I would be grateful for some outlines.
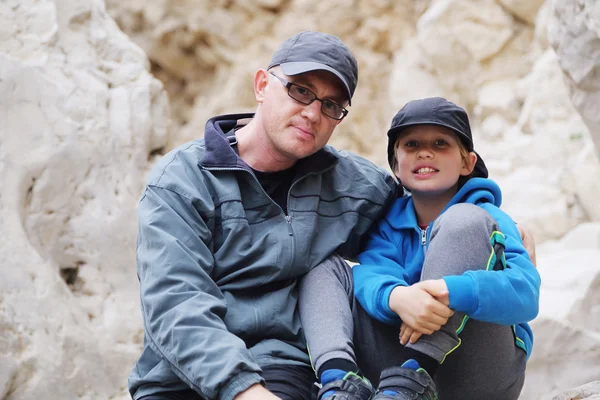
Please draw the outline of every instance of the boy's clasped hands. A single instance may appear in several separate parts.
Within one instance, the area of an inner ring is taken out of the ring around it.
[[[399,338],[401,344],[405,346],[408,342],[416,343],[423,333],[429,335],[438,330],[442,327],[455,312],[449,308],[449,294],[446,283],[442,278],[435,280],[425,280],[414,284],[410,286],[398,286],[393,289],[390,295],[389,302],[390,309],[398,315],[402,321]]]

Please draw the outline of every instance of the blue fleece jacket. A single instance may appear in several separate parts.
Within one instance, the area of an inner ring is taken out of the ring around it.
[[[444,210],[457,203],[471,203],[483,208],[495,219],[505,239],[506,268],[501,271],[488,271],[484,265],[481,270],[467,271],[461,275],[444,277],[449,291],[450,308],[463,313],[476,320],[505,325],[512,325],[516,335],[516,344],[529,355],[533,344],[533,335],[527,322],[535,318],[538,313],[540,278],[523,245],[517,227],[510,217],[499,209],[501,202],[501,190],[493,180],[481,178],[471,178],[455,195]],[[359,264],[353,268],[355,295],[366,311],[374,318],[388,324],[400,324],[400,318],[389,308],[389,299],[392,289],[400,285],[409,286],[419,281],[433,221],[424,231],[418,225],[412,198],[408,196],[397,199],[387,214],[371,233],[365,249],[358,257]]]

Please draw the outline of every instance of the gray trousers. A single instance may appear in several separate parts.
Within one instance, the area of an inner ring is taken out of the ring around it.
[[[399,326],[386,325],[370,317],[354,297],[352,273],[349,265],[340,257],[332,256],[307,274],[300,284],[299,303],[301,320],[314,369],[318,370],[323,363],[334,358],[346,359],[357,364],[365,376],[376,386],[382,370],[398,364],[402,358],[399,340]],[[516,346],[512,327],[482,322],[466,318],[466,325],[461,329],[465,315],[457,311],[440,330],[430,335],[424,335],[414,344],[408,346],[441,362],[434,377],[441,400],[495,400],[510,400],[518,398],[523,385],[526,362],[525,352]],[[493,253],[499,263],[504,249],[490,240],[493,232],[498,230],[496,222],[485,210],[470,204],[457,204],[448,209],[433,226],[420,280],[438,279],[448,275],[458,275],[468,270],[492,268],[488,263]],[[503,268],[497,264],[494,269]]]

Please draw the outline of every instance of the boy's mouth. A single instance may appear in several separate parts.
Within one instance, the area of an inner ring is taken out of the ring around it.
[[[439,172],[440,171],[431,167],[421,167],[414,170],[413,169],[413,173],[418,174],[427,174],[437,172]]]

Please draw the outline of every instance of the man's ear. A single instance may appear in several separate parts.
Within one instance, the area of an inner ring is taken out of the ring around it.
[[[461,176],[468,176],[473,172],[477,159],[477,155],[473,152],[469,152],[467,157],[463,160],[463,167],[461,170]]]
[[[254,88],[255,98],[258,103],[262,103],[266,95],[266,89],[268,82],[268,72],[264,69],[260,69],[255,73],[254,82]]]

